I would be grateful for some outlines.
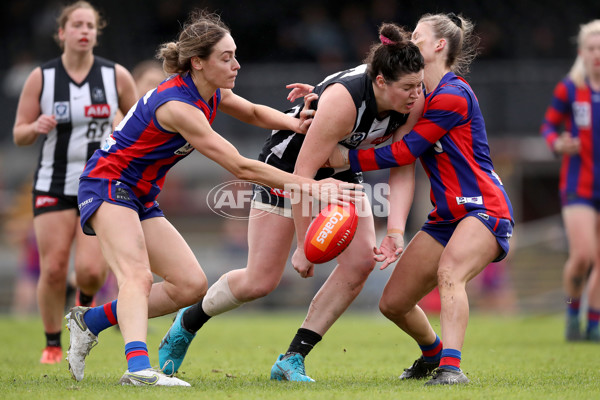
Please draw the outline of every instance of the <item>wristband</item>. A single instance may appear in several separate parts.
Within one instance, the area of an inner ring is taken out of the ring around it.
[[[387,231],[387,235],[393,234],[397,234],[404,235],[404,231],[400,229],[388,229]]]

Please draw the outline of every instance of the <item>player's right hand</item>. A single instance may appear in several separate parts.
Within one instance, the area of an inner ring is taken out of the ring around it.
[[[57,123],[56,119],[54,115],[49,115],[41,114],[35,122],[34,127],[34,131],[38,134],[47,134],[56,127]]]
[[[303,246],[298,245],[292,257],[291,261],[294,268],[300,275],[301,277],[306,278],[314,276],[314,264],[309,261],[306,257],[303,250]]]
[[[554,143],[554,152],[561,154],[567,154],[571,155],[578,154],[580,150],[580,139],[572,136],[570,132],[565,131],[558,137]]]

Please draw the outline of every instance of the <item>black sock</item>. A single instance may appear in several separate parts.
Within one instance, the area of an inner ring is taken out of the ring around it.
[[[202,308],[202,301],[195,304],[189,308],[185,311],[182,317],[182,325],[184,329],[193,334],[195,334],[212,316],[207,315]]]
[[[59,347],[61,347],[61,333],[60,331],[56,333],[51,333],[45,332],[46,340],[46,346]]]
[[[301,354],[305,358],[318,342],[322,340],[322,336],[313,331],[307,329],[299,328],[286,353],[285,356],[288,356],[297,353]]]
[[[90,307],[93,301],[94,297],[92,294],[91,296],[84,293],[83,293],[80,289],[78,298],[80,306],[83,306]]]

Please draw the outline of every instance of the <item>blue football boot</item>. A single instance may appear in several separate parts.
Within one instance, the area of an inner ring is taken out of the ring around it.
[[[285,381],[304,382],[313,382],[315,380],[306,375],[304,363],[304,357],[298,353],[295,354],[283,360],[283,354],[280,354],[277,360],[271,370],[271,379],[280,381],[285,380]]]
[[[182,327],[182,316],[184,312],[189,306],[178,311],[171,327],[162,340],[159,346],[159,365],[162,371],[167,375],[172,375],[177,372],[183,361],[191,342],[196,335],[189,332]]]

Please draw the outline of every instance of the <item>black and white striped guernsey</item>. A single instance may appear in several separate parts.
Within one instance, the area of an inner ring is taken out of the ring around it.
[[[52,60],[42,65],[42,90],[40,98],[41,114],[54,115],[58,125],[44,137],[33,185],[34,190],[60,195],[77,196],[80,175],[84,168],[86,161],[112,131],[113,119],[118,108],[118,95],[116,85],[116,72],[114,63],[95,55],[93,65],[86,78],[79,84],[73,81],[66,72],[60,57]]]
[[[395,130],[406,123],[409,114],[402,114],[392,111],[385,118],[378,118],[377,105],[372,86],[372,81],[366,73],[367,64],[363,64],[354,68],[336,73],[329,76],[316,86],[313,91],[319,95],[330,85],[337,82],[345,86],[352,97],[356,107],[357,113],[354,129],[343,138],[339,143],[351,149],[368,149],[384,143],[391,139]],[[275,130],[267,140],[259,156],[260,160],[288,172],[293,172],[296,160],[305,136],[291,131],[281,131]],[[354,173],[347,168],[339,169],[321,168],[315,178],[322,179],[332,176],[339,180],[358,182],[362,181],[362,174]],[[294,107],[285,113],[298,117],[303,104]],[[311,104],[311,108],[316,110],[318,106],[318,100]]]

